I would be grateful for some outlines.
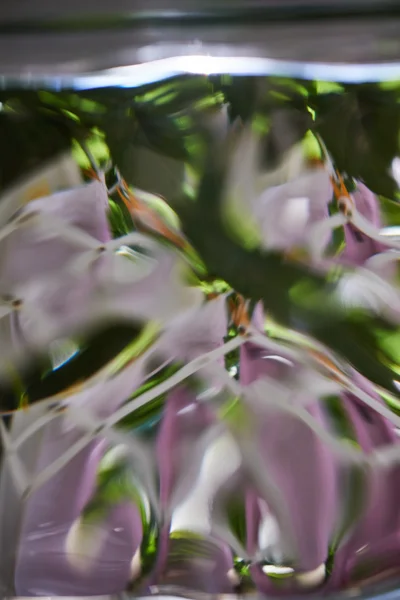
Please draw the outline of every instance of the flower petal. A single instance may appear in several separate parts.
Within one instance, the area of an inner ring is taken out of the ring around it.
[[[94,544],[97,538],[87,537],[86,530],[79,527],[79,517],[95,490],[97,468],[107,446],[106,441],[93,434],[89,437],[67,419],[65,415],[61,415],[46,427],[37,464],[34,468],[35,482],[42,481],[41,487],[35,486],[26,504],[16,571],[16,588],[20,595],[88,595],[121,592],[130,578],[131,561],[141,539],[141,524],[137,509],[130,504],[117,505],[104,523],[106,544]],[[82,424],[85,425],[86,411],[93,410],[93,428],[97,428],[96,419],[108,417],[125,400],[140,382],[142,375],[142,366],[134,364],[113,378],[100,382],[69,397],[70,409],[77,413],[82,412]],[[87,551],[87,542],[90,547],[88,568],[78,570],[70,556],[82,542]],[[81,450],[70,460],[55,472],[53,466],[75,445],[83,441]]]
[[[82,250],[74,239],[62,239],[62,227],[59,233],[47,225],[39,226],[35,225],[36,220],[40,224],[40,216],[56,219],[58,223],[64,223],[64,227],[71,226],[86,236],[88,241],[104,243],[110,239],[106,215],[107,205],[107,192],[105,187],[97,181],[84,187],[61,192],[57,194],[31,202],[24,210],[22,214],[24,218],[37,215],[32,221],[32,225],[24,224],[18,228],[0,243],[0,269],[2,284],[9,292],[16,286],[38,278],[43,275],[60,272],[71,258]]]
[[[288,249],[295,246],[306,246],[308,230],[313,223],[323,220],[328,214],[328,203],[332,196],[332,188],[328,173],[321,169],[316,169],[305,173],[297,179],[283,185],[267,189],[262,193],[254,204],[254,218],[261,224],[263,244],[266,248],[283,249]],[[326,232],[327,240],[329,240],[330,232]]]
[[[338,495],[337,462],[332,453],[307,426],[296,417],[280,412],[279,407],[275,410],[250,403],[250,396],[246,401],[246,410],[255,410],[255,420],[252,425],[257,427],[253,433],[260,456],[259,467],[262,460],[265,464],[265,471],[279,489],[286,507],[290,522],[282,522],[282,514],[275,513],[281,534],[290,527],[292,540],[295,544],[294,554],[286,555],[286,560],[294,561],[298,569],[307,571],[317,568],[327,559],[329,543],[335,527],[338,509]],[[266,361],[262,358],[253,358],[249,352],[250,347],[246,345],[241,348],[241,381],[245,386],[266,375],[281,380],[294,368],[278,361]],[[322,427],[327,427],[326,419],[318,402],[307,401],[307,410]],[[272,511],[276,510],[275,500],[265,497],[266,502]],[[261,471],[259,475],[260,483],[263,476]],[[304,536],[305,529],[309,534]]]

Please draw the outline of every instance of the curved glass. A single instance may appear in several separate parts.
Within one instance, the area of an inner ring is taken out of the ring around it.
[[[176,596],[199,599],[223,595],[276,597],[321,596],[397,598],[400,557],[400,365],[400,302],[398,265],[400,245],[400,86],[399,9],[395,2],[264,2],[137,4],[121,1],[54,6],[44,2],[0,6],[0,455],[0,591],[6,597]]]

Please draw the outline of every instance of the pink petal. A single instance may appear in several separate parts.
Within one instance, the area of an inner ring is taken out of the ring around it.
[[[367,473],[367,497],[366,505],[359,521],[356,525],[347,542],[338,550],[335,560],[330,587],[336,589],[348,583],[351,572],[360,564],[365,561],[371,560],[380,564],[382,569],[386,568],[390,562],[389,553],[397,560],[400,553],[400,516],[398,504],[398,493],[400,477],[400,469],[397,465],[391,468],[381,469]],[[367,406],[355,396],[345,393],[343,397],[344,407],[351,421],[358,441],[363,451],[369,454],[377,448],[399,443],[393,424]],[[377,400],[381,402],[380,398],[373,392],[372,387],[366,379],[355,373],[355,381],[361,388],[374,396]],[[381,549],[389,559],[388,564],[381,554]],[[363,548],[362,555],[357,553]]]
[[[96,562],[90,570],[83,572],[72,567],[66,555],[66,540],[71,527],[94,492],[97,468],[107,446],[104,440],[98,438],[93,441],[38,489],[27,501],[22,526],[16,569],[16,588],[18,594],[27,596],[40,595],[80,596],[118,593],[123,591],[130,578],[131,561],[142,540],[142,523],[138,508],[130,503],[115,506],[103,526],[107,531],[105,543]],[[141,371],[130,368],[107,382],[100,383],[88,391],[78,393],[71,401],[77,406],[92,407],[98,417],[104,418],[113,413],[140,381]],[[67,423],[62,415],[47,426],[44,433],[36,469],[36,475],[52,463],[82,437],[82,432],[73,425]]]
[[[73,244],[62,239],[56,234],[52,235],[50,230],[45,237],[37,232],[37,228],[27,226],[16,230],[0,243],[1,251],[0,269],[3,286],[10,292],[13,287],[23,284],[42,275],[60,272],[65,266],[67,261],[82,250]],[[52,215],[64,222],[86,232],[101,243],[107,242],[110,238],[106,213],[108,204],[107,192],[105,186],[98,182],[94,182],[83,187],[61,192],[29,203],[22,213],[27,215],[35,213]]]
[[[345,238],[346,246],[340,256],[340,261],[346,264],[357,265],[361,265],[369,258],[379,253],[388,249],[386,246],[367,237],[356,229],[352,224],[345,225]],[[382,227],[379,202],[378,198],[361,182],[357,182],[357,187],[352,195],[356,208],[362,216],[378,229]]]
[[[306,173],[297,179],[285,184],[267,189],[254,204],[254,216],[260,224],[262,231],[262,236],[266,246],[270,248],[288,249],[294,246],[301,246],[306,243],[309,227],[328,216],[328,205],[332,196],[332,188],[328,173],[321,169],[317,169]]]
[[[296,558],[296,569],[309,571],[315,569],[327,559],[330,540],[336,524],[338,509],[338,482],[337,463],[329,450],[306,425],[291,415],[270,409],[260,410],[254,422],[256,426],[255,437],[260,455],[265,463],[266,471],[281,492],[291,519],[290,527],[296,546],[294,556],[287,559]],[[267,353],[250,344],[245,344],[241,349],[241,381],[243,385],[248,385],[260,377],[267,376],[283,381],[292,368],[286,363],[276,360],[266,360],[263,356]],[[325,417],[321,406],[316,402],[308,405],[308,410],[319,423],[326,427]],[[280,527],[288,524],[280,523],[280,516],[275,514]],[[273,512],[269,497],[265,499]],[[260,472],[260,482],[263,476]]]

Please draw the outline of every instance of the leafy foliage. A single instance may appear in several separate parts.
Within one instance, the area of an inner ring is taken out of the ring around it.
[[[335,84],[330,85],[279,78],[235,78],[224,76],[211,78],[187,76],[134,89],[107,89],[77,92],[22,91],[6,90],[0,93],[0,158],[3,167],[0,176],[1,191],[58,153],[72,146],[84,167],[85,156],[77,151],[77,143],[86,141],[97,160],[103,164],[109,156],[131,185],[136,183],[132,178],[135,148],[143,147],[194,166],[199,180],[195,201],[182,198],[168,199],[180,217],[184,231],[206,265],[208,283],[220,278],[246,297],[255,300],[262,299],[273,317],[283,324],[306,331],[336,351],[372,380],[388,389],[392,389],[393,359],[380,344],[382,324],[368,315],[345,313],[332,306],[325,279],[275,253],[262,253],[258,250],[248,251],[232,240],[222,221],[220,206],[230,153],[229,144],[224,146],[210,124],[223,105],[227,105],[230,120],[252,121],[263,133],[263,165],[276,166],[285,152],[311,131],[320,134],[340,171],[352,178],[358,178],[382,197],[383,213],[392,225],[399,221],[396,185],[390,174],[390,164],[399,151],[400,111],[400,87],[394,86],[388,90],[376,85],[355,86]],[[28,386],[33,399],[70,383],[89,371],[86,367],[76,375],[71,373],[89,352],[89,348],[56,374],[47,375],[40,385],[41,391],[36,393],[37,383]],[[114,235],[122,235],[132,228],[125,207],[116,199],[110,202],[110,223]],[[126,334],[119,333],[115,339],[120,348],[135,334],[126,329]],[[107,344],[111,353],[115,348],[112,333]],[[99,342],[87,340],[84,347],[93,348]],[[385,330],[389,332],[394,329],[384,323]],[[61,383],[48,384],[51,378]]]
[[[391,162],[399,151],[400,110],[396,92],[383,92],[375,86],[367,85],[363,86],[346,86],[343,93],[322,94],[310,100],[310,105],[316,112],[315,128],[324,140],[339,170],[364,181],[369,188],[378,194],[394,199],[397,187],[390,174]]]

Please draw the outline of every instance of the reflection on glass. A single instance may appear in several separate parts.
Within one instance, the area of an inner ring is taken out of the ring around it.
[[[350,70],[314,71],[314,80],[303,64],[303,78],[226,74],[198,58],[189,69],[196,74],[171,76],[162,62],[145,67],[161,70],[156,82],[130,86],[109,76],[107,88],[96,80],[57,92],[8,89],[0,93],[0,287],[0,398],[3,463],[0,485],[2,508],[0,577],[4,593],[25,596],[83,596],[120,593],[260,593],[274,595],[349,592],[397,578],[400,551],[399,346],[400,337],[399,242],[400,83],[391,79],[376,84]]]

